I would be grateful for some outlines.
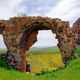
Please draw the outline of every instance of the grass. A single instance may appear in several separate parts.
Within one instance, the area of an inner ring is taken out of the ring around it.
[[[80,58],[72,61],[71,62],[67,67],[67,68],[64,69],[56,72],[55,75],[56,73],[55,78],[57,80],[71,80],[69,79],[74,80],[80,80]]]
[[[75,54],[79,56],[80,56],[80,48],[76,48],[74,51],[74,55]]]
[[[57,70],[57,71],[46,72],[44,73],[43,71],[43,74],[35,75],[23,73],[17,72],[19,71],[11,70],[7,70],[1,67],[0,68],[0,80],[80,80],[80,58],[78,59],[76,59],[70,62],[68,66],[64,69]]]
[[[21,73],[18,71],[11,69],[9,70],[5,68],[1,67],[0,68],[0,80],[80,80],[80,58],[78,58],[69,62],[67,67],[63,69],[61,69],[50,71],[46,71],[44,70],[40,73],[35,74],[35,75],[32,73],[29,74],[25,73]],[[39,54],[38,56],[34,55],[36,56],[32,58],[37,58],[36,62],[39,58],[39,56],[38,58]],[[44,61],[43,59],[43,62],[47,59],[43,57]],[[44,54],[47,56],[50,56],[46,54]],[[53,55],[51,54],[50,54],[51,56]],[[40,56],[42,55],[41,53]]]
[[[0,50],[0,54],[5,53],[8,51],[6,50]]]

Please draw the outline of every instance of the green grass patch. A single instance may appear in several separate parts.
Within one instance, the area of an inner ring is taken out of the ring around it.
[[[80,58],[78,59],[76,59],[70,62],[68,66],[66,68],[55,71],[45,72],[44,71],[40,74],[36,75],[24,73],[21,73],[17,71],[13,70],[7,70],[4,68],[0,67],[0,80],[80,80]]]
[[[6,50],[0,50],[0,54],[6,53],[8,51]]]
[[[0,80],[80,80],[80,58],[76,58],[78,59],[75,59],[69,62],[67,67],[63,69],[61,69],[50,71],[46,71],[44,70],[40,73],[35,74],[29,73],[31,74],[23,73],[22,73],[18,71],[11,69],[10,70],[5,68],[6,67],[0,67]],[[4,60],[0,61],[0,64],[4,65],[5,66],[6,66],[4,61],[2,61]],[[45,59],[44,60],[45,62]]]
[[[77,48],[74,50],[74,54],[76,54],[80,56],[80,48]]]

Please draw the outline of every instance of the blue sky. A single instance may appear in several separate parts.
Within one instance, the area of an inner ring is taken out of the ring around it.
[[[70,21],[71,26],[73,22],[74,23],[76,19],[80,17],[80,0],[0,0],[0,19],[8,19],[13,16],[17,16],[19,13],[19,15],[23,14],[27,14],[29,16],[46,16],[54,18],[61,18],[61,19],[66,21]],[[55,40],[53,36],[55,36],[49,31],[42,31],[44,32],[39,32],[38,39],[39,37],[38,41],[39,40],[34,46],[48,46],[48,45],[50,46],[55,45],[57,44],[57,40]],[[2,36],[0,36],[0,48],[2,47],[4,48],[5,46],[4,45]]]

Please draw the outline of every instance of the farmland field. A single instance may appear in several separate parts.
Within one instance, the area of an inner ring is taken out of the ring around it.
[[[48,50],[32,50],[28,52],[26,52],[27,56],[27,59],[31,66],[31,72],[34,73],[40,72],[44,70],[45,71],[49,71],[54,70],[58,68],[64,67],[64,64],[62,62],[61,54],[59,50],[52,50],[46,49]]]
[[[0,54],[5,53],[8,51],[6,50],[0,50]]]
[[[26,58],[29,63],[31,67],[31,73],[39,73],[43,71],[49,71],[56,70],[58,68],[64,67],[64,64],[62,62],[61,54],[59,50],[47,49],[40,49],[36,50],[31,50],[27,52],[26,51],[27,57]],[[6,53],[6,50],[0,50],[0,53]]]

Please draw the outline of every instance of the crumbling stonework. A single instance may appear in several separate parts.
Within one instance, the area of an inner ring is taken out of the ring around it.
[[[79,40],[76,40],[78,45],[80,45],[80,17],[73,25],[74,31],[76,35],[76,37],[79,37],[77,39]]]
[[[53,33],[56,34],[56,37],[58,39],[58,44],[57,45],[59,48],[62,54],[63,61],[65,63],[65,59],[67,58],[67,59],[71,59],[73,55],[73,53],[72,53],[73,51],[76,48],[76,45],[79,43],[80,40],[79,35],[80,34],[80,19],[73,25],[74,27],[71,28],[69,27],[69,22],[68,21],[63,21],[61,19],[58,19],[58,18],[53,19],[53,18],[52,19],[47,17],[27,17],[25,16],[25,17],[13,17],[13,18],[11,18],[9,20],[0,20],[0,34],[2,34],[4,39],[4,42],[7,47],[7,50],[8,50],[8,54],[11,54],[11,55],[8,55],[9,58],[11,59],[13,59],[13,56],[14,56],[14,60],[11,60],[12,62],[10,62],[10,64],[14,61],[15,63],[12,64],[15,65],[16,68],[22,72],[25,72],[26,71],[26,53],[25,52],[26,52],[26,50],[29,50],[31,46],[37,41],[37,35],[39,30],[51,30],[53,34]],[[11,55],[13,55],[12,58],[11,58]],[[78,28],[78,31],[77,31],[77,28]],[[77,34],[76,31],[77,31]]]

